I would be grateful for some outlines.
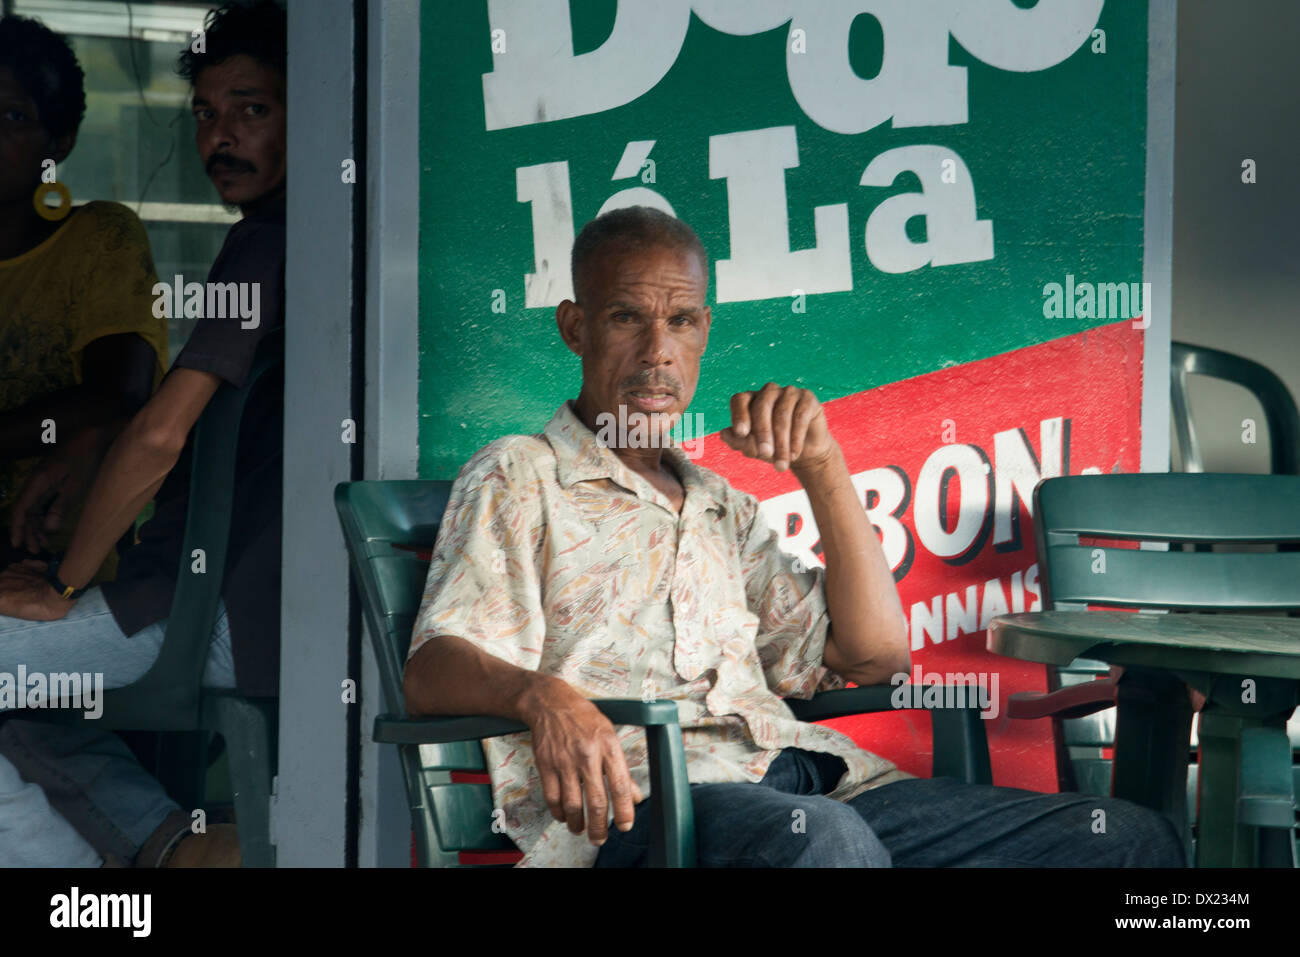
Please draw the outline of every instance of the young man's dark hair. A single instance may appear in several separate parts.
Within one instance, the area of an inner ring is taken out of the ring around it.
[[[205,18],[203,52],[194,52],[193,44],[179,54],[177,72],[193,85],[203,69],[237,55],[247,55],[286,74],[287,68],[287,19],[285,9],[274,0],[254,0],[254,2],[230,3],[210,11]]]
[[[56,139],[78,130],[85,113],[84,74],[68,41],[36,20],[14,15],[0,17],[0,67],[10,67],[26,94],[37,104],[41,124],[50,135]]]

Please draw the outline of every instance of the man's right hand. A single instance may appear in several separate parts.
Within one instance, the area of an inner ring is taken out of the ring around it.
[[[632,829],[635,804],[645,799],[628,772],[622,746],[611,722],[589,700],[558,678],[542,684],[532,695],[525,717],[532,731],[534,754],[546,802],[556,820],[566,822],[572,834],[582,834],[585,825],[591,843],[602,845],[608,836],[609,807],[613,806],[615,826],[624,832]]]

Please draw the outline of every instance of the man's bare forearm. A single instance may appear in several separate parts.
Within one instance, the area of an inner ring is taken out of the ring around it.
[[[567,823],[571,834],[587,831],[592,844],[602,845],[608,833],[608,811],[612,806],[615,826],[624,831],[633,828],[634,806],[645,798],[630,776],[615,727],[590,701],[562,679],[513,666],[457,636],[439,635],[427,641],[407,663],[404,675],[404,693],[409,714],[471,714],[496,716],[520,721],[531,729],[534,760],[543,795],[554,819]]]
[[[831,624],[824,657],[825,665],[850,680],[863,685],[887,681],[890,676],[911,666],[904,618],[895,583],[876,534],[855,491],[843,454],[837,444],[830,459],[818,468],[794,470],[807,492],[821,540],[826,568],[825,589]]]
[[[98,472],[60,568],[60,579],[69,586],[82,587],[88,582],[119,538],[133,525],[142,508],[149,503],[182,454],[188,435],[222,380],[213,373],[185,368],[173,369],[144,408],[131,419],[110,448]]]
[[[76,529],[69,543],[60,571],[60,577],[68,586],[85,587],[121,536],[133,525],[141,511],[153,498],[179,457],[179,448],[160,447],[142,436],[137,420],[133,420],[120,433],[109,449],[88,495]]]
[[[578,694],[563,680],[518,667],[486,652],[461,637],[438,635],[426,642],[408,662],[404,674],[404,691],[408,712],[413,715],[441,714],[488,715],[521,721],[532,725],[537,714],[552,695]]]

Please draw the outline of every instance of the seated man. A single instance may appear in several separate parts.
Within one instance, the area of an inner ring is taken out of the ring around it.
[[[504,437],[476,452],[456,480],[434,553],[405,671],[404,689],[411,714],[478,713],[520,719],[532,730],[484,741],[496,808],[503,809],[506,832],[525,853],[521,866],[643,866],[649,837],[647,748],[643,729],[612,726],[588,698],[651,696],[676,702],[683,730],[700,866],[993,866],[1019,865],[1184,866],[1183,848],[1172,824],[1157,813],[1123,801],[913,778],[829,728],[796,720],[782,700],[845,685],[882,683],[911,664],[905,622],[890,570],[817,399],[809,390],[773,385],[732,396],[732,425],[720,434],[731,448],[794,472],[809,496],[823,543],[826,569],[804,570],[779,549],[753,498],[635,427],[666,428],[692,401],[711,322],[706,251],[690,227],[667,214],[641,207],[612,211],[587,224],[575,242],[571,263],[576,300],[560,304],[556,321],[565,343],[583,362],[578,400],[562,405],[541,435]],[[606,425],[621,421],[632,428],[612,443]],[[1094,829],[1098,807],[1107,814],[1104,834]]]

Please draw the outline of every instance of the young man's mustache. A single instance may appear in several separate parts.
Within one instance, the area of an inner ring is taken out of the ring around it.
[[[206,166],[206,171],[209,176],[220,166],[235,171],[255,172],[256,168],[250,163],[225,154],[214,154],[209,160]]]

